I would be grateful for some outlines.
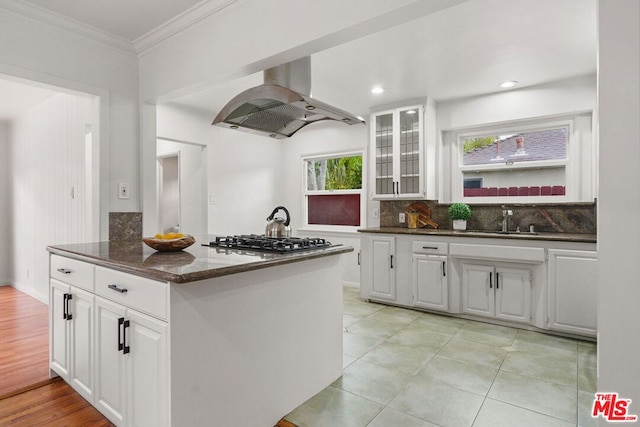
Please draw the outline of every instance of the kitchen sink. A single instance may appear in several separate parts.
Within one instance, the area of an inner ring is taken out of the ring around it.
[[[459,232],[461,233],[471,235],[480,235],[478,236],[487,235],[538,235],[538,232],[524,231],[507,231],[505,232],[497,230],[465,230]]]

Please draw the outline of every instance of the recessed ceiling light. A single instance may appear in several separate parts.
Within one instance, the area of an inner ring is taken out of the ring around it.
[[[500,83],[500,87],[505,88],[510,88],[516,86],[518,83],[518,81],[513,80],[511,81],[507,81]]]
[[[371,93],[376,94],[380,94],[384,92],[384,88],[380,86],[376,86],[371,89]]]

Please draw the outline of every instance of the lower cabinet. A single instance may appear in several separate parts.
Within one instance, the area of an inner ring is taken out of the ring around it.
[[[170,422],[167,412],[169,395],[168,386],[168,328],[167,323],[100,297],[96,297],[96,389],[95,406],[117,425],[146,426],[166,426]]]
[[[462,280],[463,312],[470,314],[512,321],[529,323],[531,315],[531,271],[526,269],[500,267],[492,265],[481,265],[462,263]]]
[[[413,254],[413,306],[444,311],[448,311],[449,307],[448,298],[447,257],[445,256],[423,255]]]
[[[371,285],[367,294],[362,297],[380,300],[384,300],[392,302],[396,300],[396,278],[395,269],[397,262],[395,258],[395,238],[388,236],[372,236],[369,240],[369,245],[366,257],[368,259],[363,259],[365,266],[371,273],[369,278]]]
[[[597,252],[591,251],[549,249],[548,285],[549,329],[565,332],[595,336],[597,331],[597,279],[598,275]]]
[[[93,401],[94,386],[93,361],[94,336],[93,331],[94,298],[93,294],[53,279],[50,282],[51,337],[50,342],[50,367],[63,378],[80,394],[89,401]]]

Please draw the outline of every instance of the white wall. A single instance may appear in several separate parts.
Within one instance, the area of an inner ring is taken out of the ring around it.
[[[368,125],[346,125],[342,123],[328,121],[310,125],[301,130],[292,137],[282,141],[283,174],[279,200],[290,211],[293,234],[297,236],[324,237],[334,244],[341,244],[354,247],[354,251],[343,256],[343,281],[354,286],[359,286],[360,280],[360,271],[357,262],[357,255],[360,250],[360,236],[358,232],[344,233],[330,233],[301,229],[304,222],[303,215],[303,182],[302,157],[320,154],[327,154],[357,150],[365,150],[365,157],[363,161],[367,162],[366,152],[369,142]],[[362,223],[363,229],[367,223]]]
[[[431,142],[437,146],[428,148],[430,152],[438,153],[438,162],[434,165],[439,173],[427,182],[428,195],[439,195],[439,199],[446,201],[452,199],[450,182],[444,178],[450,175],[451,151],[452,144],[445,143],[441,150],[440,143],[443,131],[464,129],[484,125],[580,112],[594,111],[594,131],[591,135],[587,135],[581,143],[588,146],[582,151],[593,155],[581,156],[579,167],[588,175],[593,177],[593,181],[589,180],[581,184],[595,187],[596,176],[597,134],[595,130],[597,126],[597,84],[595,74],[545,84],[492,94],[437,103],[437,137]],[[585,194],[592,195],[598,193],[593,189],[585,190]]]
[[[0,5],[0,69],[1,74],[95,95],[101,96],[100,117],[102,124],[95,137],[100,139],[100,174],[101,182],[100,193],[101,237],[106,239],[108,235],[108,211],[137,211],[139,207],[138,171],[139,167],[138,120],[138,62],[135,55],[109,45],[91,40],[68,29],[63,30],[16,14]],[[117,183],[121,181],[131,183],[131,198],[127,200],[117,199]]]
[[[157,129],[158,137],[191,142],[205,145],[208,195],[201,205],[207,210],[207,233],[225,235],[254,233],[263,235],[266,224],[266,218],[278,203],[283,192],[280,187],[282,163],[282,143],[277,140],[212,126],[210,114],[196,111],[189,111],[174,105],[157,105]],[[185,228],[185,232],[192,233]]]
[[[179,171],[178,190],[180,195],[177,213],[179,217],[180,231],[187,234],[195,235],[206,234],[207,228],[207,147],[202,145],[170,141],[159,139],[157,150],[158,157],[174,154],[178,155],[179,160],[178,173]],[[158,232],[163,231],[158,228]],[[167,222],[165,217],[165,226]]]
[[[598,248],[599,254],[598,309],[599,367],[598,392],[618,392],[621,399],[631,399],[630,414],[640,415],[640,365],[637,360],[640,349],[640,313],[638,305],[640,298],[640,262],[640,223],[637,216],[640,211],[640,167],[640,84],[640,3],[636,0],[620,0],[613,2],[605,0],[599,2],[599,76],[600,178],[600,196],[598,206]],[[602,420],[600,426],[610,425]]]
[[[10,164],[9,159],[10,155],[9,150],[9,122],[0,121],[0,161],[0,235],[4,237],[4,242],[0,247],[0,286],[10,283],[9,261],[11,256],[12,241],[11,236],[11,224],[12,220],[10,206],[10,181]]]
[[[12,123],[9,139],[11,180],[9,217],[11,230],[8,234],[12,243],[9,259],[10,281],[17,288],[48,303],[48,259],[46,245],[84,242],[90,240],[91,232],[88,228],[88,215],[91,209],[91,200],[87,199],[85,135],[86,125],[92,122],[92,99],[64,94],[58,94],[15,119]]]

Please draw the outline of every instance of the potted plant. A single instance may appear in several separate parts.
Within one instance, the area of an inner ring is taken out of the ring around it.
[[[466,225],[467,221],[471,216],[471,209],[467,204],[459,202],[455,202],[449,206],[448,211],[449,216],[453,221],[453,230],[466,230]]]

